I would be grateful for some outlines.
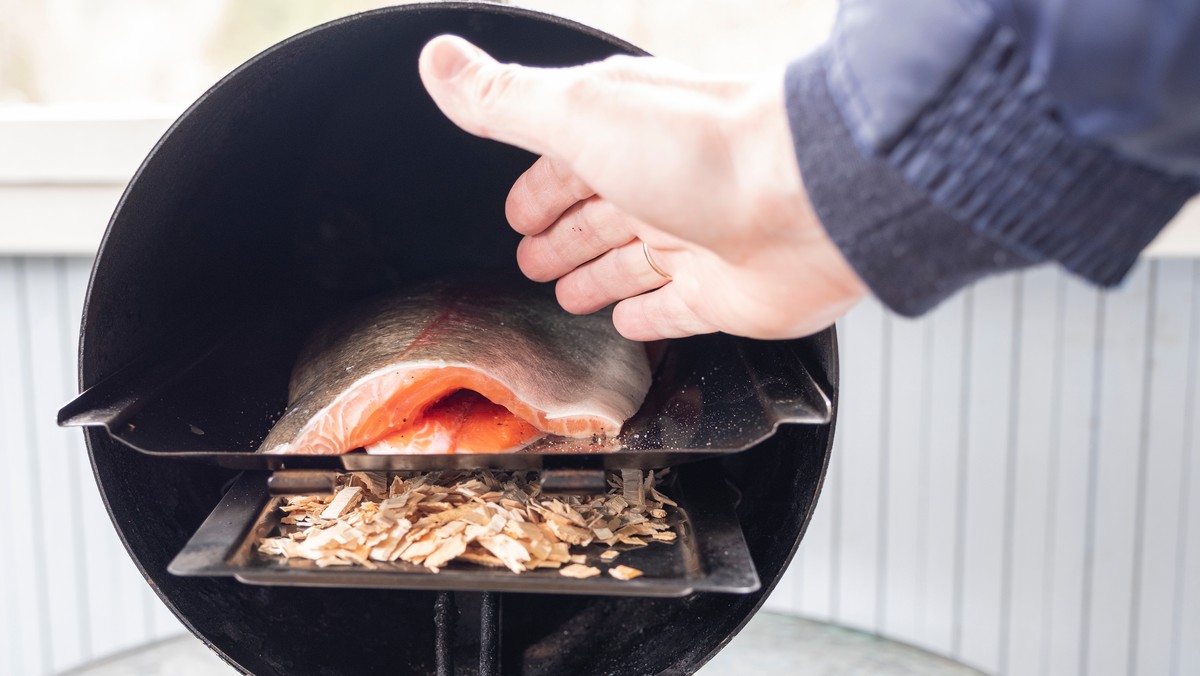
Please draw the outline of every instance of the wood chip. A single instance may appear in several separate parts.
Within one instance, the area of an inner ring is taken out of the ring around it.
[[[552,561],[556,561],[564,564],[570,560],[569,545],[559,542],[553,544],[551,553],[547,558]]]
[[[466,540],[460,533],[446,540],[432,553],[424,560],[423,565],[434,572],[438,572],[439,569],[451,560],[456,558],[464,553],[466,549]]]
[[[624,565],[618,565],[608,570],[609,575],[620,580],[630,580],[643,575],[643,571]]]
[[[335,519],[341,517],[359,504],[363,498],[363,492],[361,487],[355,486],[349,486],[341,489],[335,496],[333,501],[321,512],[320,517],[324,519]]]
[[[503,567],[504,563],[498,558],[487,553],[478,551],[468,550],[458,556],[458,559],[464,561],[478,565],[493,567]]]
[[[622,494],[624,501],[633,506],[640,506],[644,504],[644,494],[642,480],[642,471],[635,469],[625,469],[620,471],[623,485]]]
[[[578,564],[571,564],[560,569],[558,574],[568,577],[581,579],[588,578],[599,575],[601,571],[595,567]]]
[[[629,507],[629,503],[620,495],[615,495],[604,503],[604,507],[608,511],[610,515],[615,515],[620,513]]]
[[[260,540],[258,549],[265,556],[312,561],[317,567],[342,566],[380,567],[419,564],[436,573],[454,560],[490,567],[504,566],[516,573],[539,568],[557,568],[563,576],[585,578],[601,574],[597,568],[586,565],[587,555],[571,549],[595,542],[647,546],[646,536],[657,542],[673,542],[677,536],[666,519],[669,500],[654,488],[661,473],[632,470],[609,474],[607,494],[554,497],[541,495],[540,478],[533,472],[449,471],[427,472],[356,472],[339,475],[334,495],[298,495],[279,500],[280,530]],[[612,576],[641,574],[634,569],[619,566],[609,571]],[[613,561],[620,553],[612,548],[600,555],[601,561]]]
[[[388,497],[386,472],[365,471],[351,473],[350,486],[361,486],[372,498],[381,499]]]
[[[551,520],[546,523],[557,539],[561,541],[576,545],[585,546],[591,543],[594,537],[590,530],[567,523],[561,523],[555,520]]]
[[[517,540],[502,534],[479,537],[478,542],[486,549],[498,558],[507,567],[514,572],[521,572],[525,569],[524,562],[529,561],[531,557],[527,549]]]

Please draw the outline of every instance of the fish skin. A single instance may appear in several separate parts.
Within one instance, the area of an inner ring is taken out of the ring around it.
[[[349,452],[335,441],[371,412],[370,402],[379,402],[409,382],[448,367],[470,369],[512,393],[515,398],[541,416],[535,420],[514,409],[513,413],[549,433],[586,438],[597,434],[613,436],[641,405],[652,379],[644,345],[624,338],[613,327],[610,309],[588,315],[570,315],[557,304],[550,287],[518,279],[472,276],[437,281],[419,288],[370,301],[319,328],[301,351],[289,384],[288,408],[261,444],[259,452],[329,454]],[[337,419],[329,413],[335,406],[350,407]]]

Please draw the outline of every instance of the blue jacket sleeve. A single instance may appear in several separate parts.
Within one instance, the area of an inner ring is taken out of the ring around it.
[[[1032,0],[924,0],[904,4],[885,0],[844,0],[832,38],[822,52],[788,68],[788,109],[801,175],[825,227],[867,284],[887,305],[904,314],[917,314],[981,275],[1050,260],[1098,285],[1114,285],[1124,277],[1144,247],[1200,186],[1200,3],[1107,0],[1043,3]],[[836,112],[823,129],[810,123]]]

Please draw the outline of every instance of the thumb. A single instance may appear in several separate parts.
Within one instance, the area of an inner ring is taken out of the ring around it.
[[[570,118],[565,113],[566,90],[575,76],[566,69],[535,68],[500,63],[470,42],[454,35],[442,35],[425,44],[419,59],[419,72],[424,85],[438,107],[456,125],[472,134],[517,146],[537,154],[562,154],[570,140],[563,128],[562,121]]]

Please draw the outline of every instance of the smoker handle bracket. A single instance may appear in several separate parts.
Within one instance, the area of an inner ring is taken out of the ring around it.
[[[323,494],[330,494],[335,491],[338,472],[331,470],[288,470],[273,472],[267,480],[268,493],[273,496],[290,495]]]
[[[542,471],[541,489],[543,494],[558,495],[593,495],[606,493],[607,488],[605,470],[601,468],[547,468]]]

